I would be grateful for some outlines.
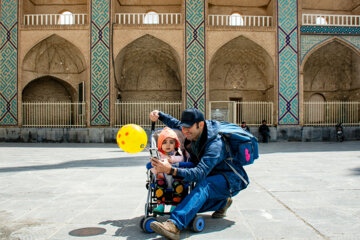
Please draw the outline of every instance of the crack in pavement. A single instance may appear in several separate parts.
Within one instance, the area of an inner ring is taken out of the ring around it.
[[[328,237],[323,234],[312,225],[299,215],[293,210],[278,198],[275,195],[260,184],[254,180],[251,180],[254,182],[267,193],[278,202],[285,208],[293,214],[300,220],[303,222],[312,229],[319,235],[324,239],[329,240],[329,237]]]

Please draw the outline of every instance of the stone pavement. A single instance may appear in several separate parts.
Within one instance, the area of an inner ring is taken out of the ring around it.
[[[144,212],[144,206],[147,192],[145,187],[146,173],[145,166],[148,156],[147,152],[136,154],[125,154],[114,144],[42,144],[0,143],[0,240],[31,239],[41,240],[88,239],[163,239],[155,234],[146,234],[141,231],[138,224]],[[211,219],[210,213],[204,214],[206,226],[202,233],[194,233],[189,230],[183,231],[181,237],[187,239],[360,239],[360,142],[351,142],[335,143],[279,142],[260,145],[261,157],[253,165],[246,167],[251,180],[250,187],[236,196],[227,218],[219,220]],[[102,235],[90,236],[93,226],[103,231]],[[85,227],[87,231],[74,231]]]

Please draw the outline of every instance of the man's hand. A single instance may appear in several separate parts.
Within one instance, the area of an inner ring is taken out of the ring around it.
[[[153,110],[150,114],[149,116],[152,122],[153,121],[154,122],[158,120],[159,116],[159,110]]]
[[[167,161],[161,161],[156,158],[152,158],[151,161],[152,166],[153,166],[158,173],[161,173],[170,174],[171,168],[171,164]]]

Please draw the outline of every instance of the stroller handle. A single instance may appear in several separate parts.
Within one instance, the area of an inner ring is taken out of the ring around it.
[[[151,125],[151,131],[153,132],[155,129],[155,122],[153,121]]]

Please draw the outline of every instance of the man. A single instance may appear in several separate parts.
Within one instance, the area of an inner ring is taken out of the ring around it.
[[[267,127],[267,123],[265,119],[264,121],[263,119],[262,124],[259,128],[259,132],[262,136],[262,139],[263,143],[268,143],[269,133],[270,131],[268,125]]]
[[[250,134],[250,130],[248,126],[247,126],[245,121],[244,120],[241,124],[241,128],[245,131],[249,132]]]
[[[226,146],[222,140],[221,136],[218,134],[220,123],[212,120],[205,120],[203,115],[198,109],[186,109],[182,114],[180,121],[168,115],[156,110],[150,113],[150,118],[152,121],[161,120],[167,127],[181,129],[186,138],[184,145],[190,155],[190,159],[194,164],[195,168],[174,168],[167,162],[162,162],[155,158],[151,160],[153,166],[157,171],[176,176],[183,177],[185,182],[195,182],[196,186],[173,211],[168,221],[161,223],[155,221],[151,223],[150,227],[156,232],[171,239],[180,239],[180,230],[184,229],[199,212],[215,211],[212,215],[213,218],[222,218],[226,216],[226,212],[232,202],[231,198],[247,187],[247,184],[236,175],[224,161],[230,155],[226,150]],[[248,177],[245,171],[241,166],[233,165],[233,166],[247,182]]]

